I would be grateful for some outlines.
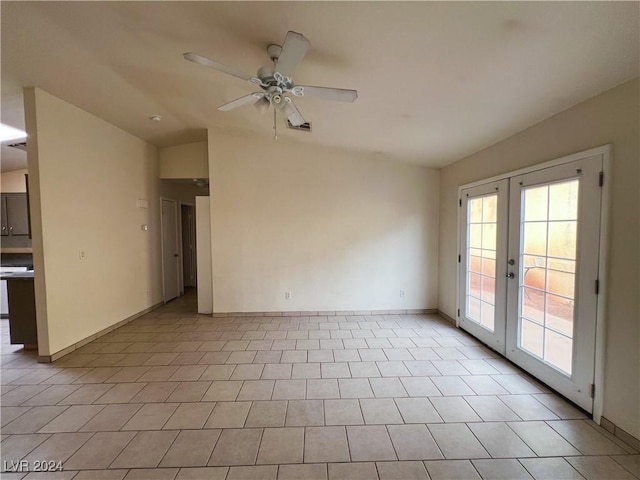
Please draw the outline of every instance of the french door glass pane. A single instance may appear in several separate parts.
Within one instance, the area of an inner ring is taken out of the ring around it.
[[[572,374],[574,308],[577,229],[577,215],[579,179],[531,187],[522,189],[521,241],[519,303],[520,309],[520,330],[519,347],[568,375]]]
[[[495,310],[496,244],[497,240],[497,193],[470,199],[468,205],[467,229],[468,233],[467,249],[466,296],[466,310],[468,318],[494,332]]]

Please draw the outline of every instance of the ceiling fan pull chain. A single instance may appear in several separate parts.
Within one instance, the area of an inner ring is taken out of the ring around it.
[[[276,119],[277,113],[277,111],[274,107],[274,123],[273,127],[274,131],[274,140],[276,140],[278,139],[277,134],[277,117]]]

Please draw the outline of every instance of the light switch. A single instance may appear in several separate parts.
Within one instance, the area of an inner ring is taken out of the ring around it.
[[[141,230],[144,231],[148,231],[148,225],[144,224],[142,225],[141,226]]]

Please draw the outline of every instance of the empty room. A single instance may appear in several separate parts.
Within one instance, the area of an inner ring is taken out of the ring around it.
[[[255,480],[640,479],[640,2],[137,2],[36,2],[0,1],[1,71],[0,453],[2,479],[119,480]]]

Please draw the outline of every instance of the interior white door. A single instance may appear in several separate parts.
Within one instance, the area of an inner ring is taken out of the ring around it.
[[[505,354],[506,276],[506,270],[508,210],[508,180],[504,179],[461,191],[460,206],[461,210],[460,223],[459,289],[459,325],[500,353]]]
[[[596,281],[598,277],[601,200],[600,175],[602,168],[602,156],[598,155],[573,162],[510,178],[509,259],[510,267],[507,291],[506,357],[590,413],[594,409],[591,391],[594,375],[597,296]]]
[[[162,199],[161,207],[162,240],[163,276],[164,298],[165,303],[179,296],[180,290],[179,245],[178,241],[177,214],[177,204],[175,200]]]

